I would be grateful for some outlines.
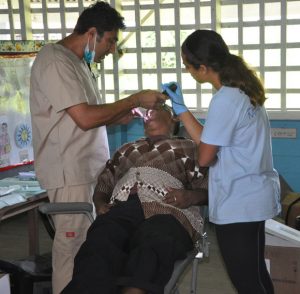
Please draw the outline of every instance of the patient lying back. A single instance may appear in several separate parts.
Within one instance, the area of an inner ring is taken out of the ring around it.
[[[207,204],[208,169],[197,166],[196,144],[190,140],[173,136],[176,121],[169,108],[165,107],[158,110],[151,110],[146,113],[146,118],[144,122],[145,138],[123,145],[108,162],[99,176],[93,199],[98,216],[88,232],[86,241],[80,249],[75,259],[73,279],[62,293],[127,293],[153,293],[162,294],[166,285],[172,274],[175,261],[179,259],[185,258],[187,252],[193,248],[193,244],[203,226],[203,220],[200,214],[199,205]]]

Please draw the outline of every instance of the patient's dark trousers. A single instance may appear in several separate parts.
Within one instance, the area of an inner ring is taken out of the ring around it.
[[[109,212],[96,218],[88,231],[86,239],[75,258],[73,277],[71,281],[63,291],[62,294],[110,294],[121,293],[121,288],[126,286],[144,289],[149,293],[162,294],[165,286],[172,274],[175,260],[186,258],[186,252],[193,248],[192,240],[181,224],[172,215],[156,215],[145,220],[142,208],[137,194],[130,196],[126,202],[121,202],[111,208]]]
[[[264,220],[259,222],[236,223],[223,225],[216,225],[216,234],[220,249],[222,255],[229,275],[239,294],[274,294],[274,290],[272,282],[266,266],[264,254],[265,244],[265,224]]]

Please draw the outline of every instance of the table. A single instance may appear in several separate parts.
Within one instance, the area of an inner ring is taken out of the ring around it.
[[[40,189],[40,191],[30,192],[25,192],[26,197],[26,201],[6,206],[0,209],[0,224],[1,221],[23,213],[27,213],[28,217],[28,233],[29,251],[29,255],[34,255],[39,254],[39,230],[38,207],[42,202],[49,202],[47,194],[44,190]],[[10,183],[16,184],[18,180],[13,178],[6,179],[0,180],[0,186],[8,185],[6,183],[12,184]],[[31,184],[33,187],[33,184],[23,180],[20,184],[26,186]]]

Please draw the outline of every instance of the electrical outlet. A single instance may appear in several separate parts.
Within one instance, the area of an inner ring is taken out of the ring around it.
[[[296,138],[297,134],[297,132],[296,128],[271,128],[271,132],[272,138]]]

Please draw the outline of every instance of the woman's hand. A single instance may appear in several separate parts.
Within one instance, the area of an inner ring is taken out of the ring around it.
[[[181,88],[179,84],[175,82],[172,82],[168,83],[162,84],[162,90],[166,92],[171,99],[171,101],[172,107],[176,115],[180,115],[180,114],[188,111],[188,109],[185,104],[184,101]],[[173,91],[170,89],[173,84],[177,85],[176,86],[176,90],[174,91]]]

